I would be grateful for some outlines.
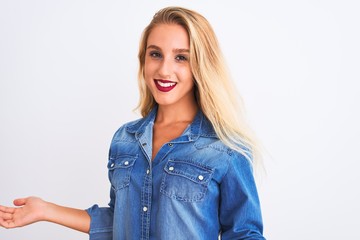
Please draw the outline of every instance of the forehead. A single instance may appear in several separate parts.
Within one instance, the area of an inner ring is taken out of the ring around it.
[[[151,31],[148,37],[147,44],[147,46],[151,45],[155,45],[161,48],[182,48],[189,49],[189,37],[187,32],[184,27],[181,26],[177,24],[159,24],[154,27]]]

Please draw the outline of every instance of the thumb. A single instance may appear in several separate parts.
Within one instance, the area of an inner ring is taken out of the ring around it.
[[[13,202],[15,206],[21,206],[26,204],[27,198],[18,198],[20,199],[15,199]]]

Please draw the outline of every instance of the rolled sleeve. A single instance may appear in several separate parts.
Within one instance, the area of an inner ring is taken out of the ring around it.
[[[113,210],[109,207],[105,207],[101,208],[96,205],[94,205],[90,208],[86,209],[87,212],[91,218],[89,237],[90,240],[112,240],[113,226]]]
[[[228,170],[220,185],[221,196],[220,211],[220,221],[222,228],[222,239],[225,240],[230,239],[253,240],[264,240],[263,233],[263,226],[259,199],[254,178],[253,176],[251,163],[243,156],[235,153],[229,161],[229,165]]]

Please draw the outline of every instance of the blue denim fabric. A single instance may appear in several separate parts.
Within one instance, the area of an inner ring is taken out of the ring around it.
[[[155,109],[146,117],[124,125],[115,134],[111,144],[108,163],[109,177],[111,184],[109,207],[101,208],[96,205],[86,210],[91,217],[90,239],[113,240],[146,240],[150,239],[163,240],[175,239],[217,240],[220,233],[221,239],[265,239],[262,235],[263,226],[259,201],[250,163],[243,155],[226,147],[217,137],[210,123],[200,110],[193,122],[184,132],[181,136],[162,146],[154,160],[151,162],[152,148],[152,131],[157,110]]]

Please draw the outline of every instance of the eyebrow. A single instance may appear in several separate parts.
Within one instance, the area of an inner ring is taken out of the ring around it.
[[[188,49],[180,48],[176,48],[172,50],[174,53],[181,53],[185,52],[188,53],[191,51]],[[150,45],[145,49],[151,49],[149,48],[155,49],[161,51],[161,48],[155,45]]]

